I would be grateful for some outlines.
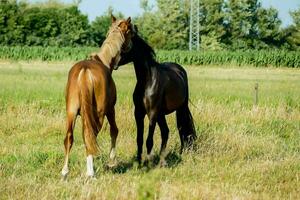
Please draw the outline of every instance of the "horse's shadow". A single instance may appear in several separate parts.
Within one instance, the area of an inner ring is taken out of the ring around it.
[[[174,152],[176,151],[172,151],[168,153],[165,159],[167,163],[168,164],[164,167],[171,168],[176,167],[182,160],[180,153]],[[152,162],[154,167],[159,166],[159,156],[157,153],[154,157],[154,158]]]
[[[112,167],[106,167],[105,169],[112,172],[112,173],[119,174],[123,174],[133,169],[140,169],[144,171],[149,171],[155,168],[160,167],[159,164],[159,155],[157,154],[155,154],[152,161],[149,162],[151,163],[146,163],[144,162],[140,164],[139,165],[135,157],[133,157],[128,161],[122,161],[118,162],[116,166]],[[176,151],[170,151],[166,157],[166,159],[167,165],[164,167],[169,168],[173,168],[177,166],[182,160],[180,153],[174,152]]]

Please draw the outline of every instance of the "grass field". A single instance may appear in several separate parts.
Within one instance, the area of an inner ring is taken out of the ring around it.
[[[118,166],[112,169],[106,168],[110,143],[109,130],[107,121],[98,137],[102,153],[95,161],[97,180],[85,181],[85,152],[81,132],[81,121],[78,117],[75,135],[75,142],[71,152],[70,173],[67,182],[60,181],[60,171],[63,165],[63,142],[65,131],[64,89],[68,70],[73,63],[19,62],[0,62],[0,199],[169,199],[300,199],[300,70],[285,68],[221,67],[187,66],[189,76],[190,88],[191,110],[194,116],[198,137],[196,151],[179,154],[179,137],[176,129],[174,114],[168,117],[170,136],[167,148],[169,152],[167,159],[168,167],[139,168],[134,161],[136,150],[132,95],[135,82],[134,72],[131,66],[124,66],[113,74],[117,87],[118,99],[116,109],[116,114],[119,133],[117,148]],[[259,83],[259,93],[258,105],[254,106],[254,84]],[[155,152],[158,153],[160,144],[160,135],[156,128],[154,147]]]

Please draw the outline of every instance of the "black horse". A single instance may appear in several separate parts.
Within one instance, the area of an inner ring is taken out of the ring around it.
[[[153,136],[156,123],[159,125],[161,132],[161,136],[162,140],[160,152],[160,165],[165,165],[166,147],[169,134],[169,129],[167,125],[165,115],[169,114],[176,111],[177,126],[179,131],[181,143],[181,151],[185,148],[190,146],[196,138],[196,134],[192,116],[188,106],[189,95],[187,74],[183,67],[175,63],[158,63],[155,59],[155,52],[138,34],[136,29],[136,32],[132,39],[132,47],[130,51],[121,54],[121,59],[118,65],[123,65],[133,61],[134,65],[137,81],[133,95],[135,109],[134,113],[137,127],[137,144],[138,148],[137,155],[138,162],[141,163],[142,157],[143,142],[144,122],[144,118],[147,113],[149,120],[149,128],[148,137],[146,142],[147,152],[147,160],[149,160],[151,156],[151,152],[153,145]]]

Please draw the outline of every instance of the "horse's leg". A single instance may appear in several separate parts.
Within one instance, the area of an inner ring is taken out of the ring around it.
[[[118,130],[115,119],[115,110],[114,108],[106,115],[109,123],[110,125],[110,130],[111,142],[110,159],[113,162],[115,158],[115,156],[116,152],[115,154],[116,141],[118,134]]]
[[[153,144],[153,137],[156,124],[157,119],[155,114],[154,113],[149,115],[149,126],[148,135],[146,143],[147,151],[147,161],[150,161],[152,158],[153,157],[151,153],[152,152]]]
[[[70,151],[73,144],[73,134],[75,123],[76,118],[77,114],[76,112],[68,111],[67,116],[67,131],[66,136],[64,140],[65,154],[65,159],[64,166],[61,172],[64,180],[69,172],[68,166],[69,158]]]
[[[93,154],[86,149],[87,159],[87,171],[86,175],[89,177],[94,177],[95,172],[94,174],[93,159]],[[103,124],[104,118],[104,112],[101,110],[97,109],[98,117],[97,132],[98,130],[97,134],[101,129]]]
[[[162,114],[158,117],[158,122],[161,132],[161,138],[162,140],[160,152],[160,166],[166,166],[167,164],[165,160],[166,155],[166,147],[169,135],[169,129],[167,125],[165,116],[166,115]]]
[[[142,157],[143,145],[143,141],[144,123],[145,113],[144,108],[135,106],[135,110],[134,112],[135,118],[137,129],[137,148],[138,146],[137,155],[137,159],[140,165],[141,163]]]

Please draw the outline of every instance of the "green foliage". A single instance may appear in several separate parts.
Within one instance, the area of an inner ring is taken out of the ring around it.
[[[161,49],[187,49],[188,33],[188,15],[187,10],[185,6],[185,1],[181,0],[176,1],[170,0],[157,0],[158,10],[153,12],[148,7],[147,1],[141,1],[142,6],[145,10],[144,14],[136,19],[136,23],[141,33],[151,46]]]
[[[20,19],[21,21],[21,17],[19,14],[19,10],[25,6],[22,4],[18,5],[16,1],[1,1],[0,4],[0,44],[12,45],[16,43],[22,44],[24,43],[25,35],[22,30],[23,28],[22,24],[19,23]]]
[[[220,65],[224,66],[229,65],[236,65],[240,66],[245,65],[257,66],[292,67],[300,67],[300,54],[296,51],[277,50],[269,51],[265,50],[231,51],[194,51],[174,50],[170,51],[162,50],[157,50],[157,58],[162,62],[168,61],[175,62],[186,65]],[[91,47],[30,47],[22,46],[14,47],[2,46],[0,49],[0,59],[9,60],[33,60],[56,61],[73,61],[86,59],[90,53],[97,51],[97,48]]]
[[[258,10],[261,6],[258,0],[229,0],[227,3],[227,17],[228,31],[230,35],[228,39],[229,44],[232,45],[232,49],[244,49],[253,48],[253,40],[256,39],[257,21],[257,14]]]
[[[202,35],[201,38],[201,42],[200,46],[202,50],[222,50],[222,45],[219,41],[217,37],[218,36],[212,36],[214,35],[209,36],[205,35]]]
[[[90,28],[91,37],[93,41],[96,45],[101,46],[106,37],[107,32],[111,24],[111,14],[113,13],[113,9],[112,8],[108,8],[108,9],[104,15],[97,17],[96,18],[91,24],[91,30]],[[123,15],[120,13],[114,14],[114,16],[118,18],[123,18]]]
[[[164,61],[169,61],[176,62],[181,64],[196,65],[218,65],[222,66],[231,65],[244,66],[242,65],[257,66],[265,66],[263,67],[271,66],[278,67],[282,66],[287,67],[300,67],[300,55],[298,52],[288,51],[258,51],[254,50],[242,51],[202,51],[198,52],[196,51],[192,52],[188,51],[180,51],[175,50],[171,51],[159,51],[157,55],[159,60]]]
[[[73,46],[100,46],[106,37],[107,30],[110,24],[110,14],[114,11],[110,7],[107,12],[100,16],[90,23],[86,15],[82,14],[78,8],[80,0],[73,0],[73,3],[65,4],[58,0],[48,0],[37,3],[31,3],[27,1],[7,0],[0,0],[0,45],[5,46],[57,46],[62,47]],[[278,17],[278,11],[273,8],[263,8],[259,0],[200,0],[200,46],[202,50],[216,50],[279,49],[298,50],[300,45],[300,13],[299,8],[291,13],[294,23],[290,26],[284,29],[281,28],[281,21]],[[145,13],[132,20],[138,27],[141,34],[151,46],[157,49],[174,50],[172,49],[186,50],[188,47],[189,35],[189,12],[190,0],[156,0],[157,7],[154,9],[149,0],[140,0],[140,4]],[[123,17],[122,13],[114,14],[118,17]]]
[[[250,49],[296,49],[297,43],[299,37],[296,25],[287,30],[280,29],[281,21],[278,16],[278,11],[273,8],[263,8],[259,0],[204,0],[200,2],[200,47],[204,50],[218,50],[227,49],[231,50]],[[157,49],[187,49],[189,25],[189,0],[184,0],[168,1],[156,0],[157,5],[157,9],[152,9],[148,0],[141,0],[141,6],[145,11],[141,16],[137,17],[136,22],[144,38],[148,41],[150,45]]]
[[[258,9],[257,18],[257,22],[258,32],[257,30],[258,40],[260,41],[266,45],[271,46],[275,46],[279,47],[281,45],[280,41],[282,36],[280,32],[280,29],[281,21],[278,17],[278,12],[275,8],[271,8],[267,9],[261,7],[261,8]],[[254,45],[256,49],[260,49],[258,45]],[[264,48],[263,46],[260,48]]]
[[[200,45],[201,49],[206,50],[221,50],[223,45],[221,44],[226,36],[226,32],[224,22],[225,15],[224,6],[224,1],[222,0],[203,0],[205,1],[200,1],[200,14],[201,12],[200,21],[200,25],[201,23],[200,30],[201,41]]]
[[[77,6],[71,4],[69,5],[65,5],[55,1],[51,1],[47,4],[33,4],[19,3],[15,1],[0,1],[0,45],[7,45],[52,46],[68,46],[89,45],[93,44],[90,35],[90,27],[87,16],[84,15],[79,11]]]
[[[104,40],[105,40],[107,31],[111,23],[111,19],[110,16],[107,15],[105,16],[106,15],[97,17],[96,18],[92,23],[91,26],[91,35],[93,38],[93,39],[97,45],[101,45]]]
[[[294,49],[300,49],[300,7],[299,9],[293,12],[291,12],[291,15],[293,19],[294,23],[292,26],[288,27],[287,32],[287,41],[293,50]]]
[[[90,53],[94,52],[98,49],[97,48],[89,47],[81,48],[83,47],[35,47],[21,46],[11,47],[5,46],[1,46],[0,49],[0,57],[1,59],[24,60],[32,60],[55,61],[68,61],[66,60],[73,61],[85,59],[91,54]]]

